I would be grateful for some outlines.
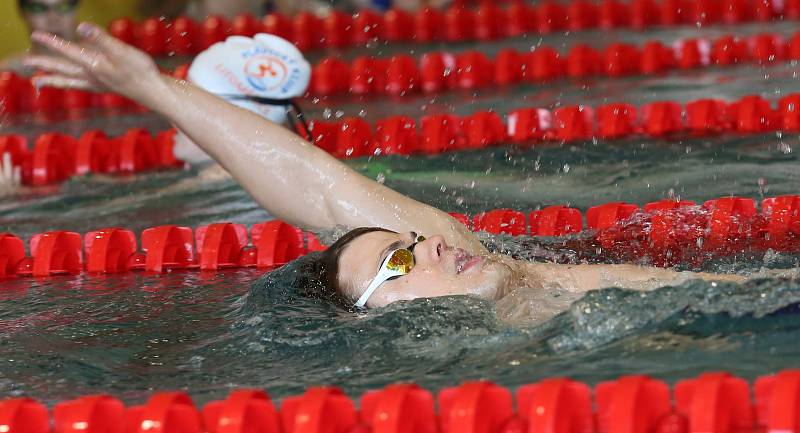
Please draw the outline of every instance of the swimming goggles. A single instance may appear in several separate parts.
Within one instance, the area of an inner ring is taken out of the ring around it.
[[[299,106],[295,103],[293,99],[278,99],[255,96],[248,95],[226,94],[217,94],[217,96],[230,100],[245,100],[265,105],[289,107],[286,113],[288,121],[298,135],[304,136],[310,141],[313,137],[304,115]]]
[[[360,298],[355,302],[354,307],[363,308],[366,304],[368,300],[377,288],[387,281],[407,274],[412,270],[415,265],[413,250],[416,244],[425,240],[424,236],[417,236],[414,242],[408,247],[390,251],[386,258],[383,262],[377,274]]]

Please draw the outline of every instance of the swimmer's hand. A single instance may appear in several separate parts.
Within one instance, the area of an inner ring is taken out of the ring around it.
[[[14,164],[10,153],[5,151],[0,159],[0,195],[7,195],[16,192],[21,186],[21,168]]]
[[[152,58],[145,53],[109,35],[96,25],[85,22],[79,25],[77,30],[81,38],[79,42],[71,42],[49,33],[36,31],[30,38],[35,42],[47,48],[54,54],[29,56],[23,61],[26,66],[40,69],[50,74],[34,77],[34,84],[38,87],[49,86],[61,88],[74,88],[98,91],[113,91],[134,100],[140,100],[147,95],[154,82],[160,80],[160,73]]]

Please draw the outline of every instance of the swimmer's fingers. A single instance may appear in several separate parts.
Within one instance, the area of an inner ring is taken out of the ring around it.
[[[60,78],[47,78],[42,80],[43,83],[52,83],[60,86],[67,85],[74,87],[86,88],[87,84],[95,83],[105,90],[110,90],[135,100],[160,96],[154,90],[153,83],[160,79],[160,72],[152,58],[144,52],[120,41],[93,24],[83,23],[77,28],[82,40],[80,44],[70,43],[50,34],[37,32],[32,35],[33,40],[56,52],[65,61],[71,62],[82,68],[86,75],[77,79],[77,75],[59,72]],[[53,66],[64,67],[63,63]]]
[[[9,183],[13,174],[13,169],[11,155],[9,152],[4,152],[2,156],[2,164],[0,164],[0,181],[5,185]]]
[[[53,56],[35,55],[24,57],[23,63],[26,67],[33,68],[46,72],[75,77],[85,77],[85,72],[82,67],[66,59]]]
[[[84,43],[104,56],[115,69],[108,73],[109,78],[125,80],[126,84],[134,81],[145,82],[161,75],[151,56],[135,47],[129,45],[110,35],[100,27],[92,23],[84,22],[78,26],[78,33],[82,36]]]
[[[79,78],[60,75],[45,75],[43,76],[39,76],[32,78],[33,84],[37,87],[54,87],[64,89],[99,90],[102,90],[90,80],[83,78]]]
[[[135,51],[132,47],[118,39],[110,35],[104,30],[95,24],[87,22],[82,22],[77,29],[78,32],[84,40],[85,44],[95,49],[114,61],[126,61],[125,55],[130,55],[132,50]]]
[[[89,77],[84,68],[66,59],[53,56],[28,56],[22,61],[26,66],[39,69],[52,75],[37,76],[32,78],[32,82],[38,87],[52,87],[91,90],[102,90]]]
[[[68,41],[55,35],[44,32],[36,31],[30,36],[33,41],[49,49],[57,55],[78,65],[89,71],[93,71],[110,66],[104,55],[95,49],[87,47],[82,44]]]
[[[2,162],[0,162],[0,190],[4,190],[7,191],[15,188],[21,184],[21,172],[20,167],[14,167],[11,155],[9,152],[4,152],[2,156]]]

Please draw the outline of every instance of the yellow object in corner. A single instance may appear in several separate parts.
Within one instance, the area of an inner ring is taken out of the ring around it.
[[[26,27],[17,8],[17,0],[0,0],[0,59],[20,53],[28,48],[29,38]],[[79,12],[80,20],[94,22],[106,27],[109,22],[117,18],[125,17],[140,18],[137,9],[138,0],[82,0]]]

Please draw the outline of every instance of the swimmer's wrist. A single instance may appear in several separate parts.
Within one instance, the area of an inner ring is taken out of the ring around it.
[[[150,80],[144,88],[138,98],[135,98],[139,103],[168,118],[172,118],[178,107],[173,104],[179,103],[179,98],[177,98],[174,90],[174,86],[175,79],[167,75],[159,74],[154,80]]]

